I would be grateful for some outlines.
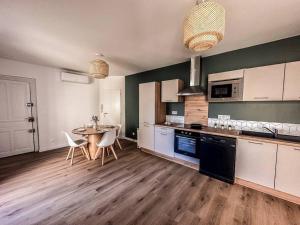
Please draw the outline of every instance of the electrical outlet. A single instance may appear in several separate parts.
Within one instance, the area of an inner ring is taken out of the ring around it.
[[[230,115],[218,115],[218,119],[221,120],[230,120]]]
[[[172,115],[177,115],[179,113],[176,111],[172,111]]]

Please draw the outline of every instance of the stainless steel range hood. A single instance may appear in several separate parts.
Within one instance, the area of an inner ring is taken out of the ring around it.
[[[177,93],[178,96],[183,96],[202,95],[206,95],[206,91],[201,84],[202,80],[201,71],[201,56],[196,56],[198,57],[192,57],[191,60],[190,79],[190,86]]]

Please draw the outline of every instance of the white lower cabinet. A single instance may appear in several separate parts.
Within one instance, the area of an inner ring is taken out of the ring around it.
[[[161,154],[168,155],[166,156],[174,157],[174,129],[165,127],[157,126],[155,126],[155,151]]]
[[[276,160],[277,144],[268,143],[257,141],[252,141],[244,139],[238,139],[238,143],[236,155],[236,168],[235,172],[237,177],[242,179],[248,181],[268,187],[274,188],[275,168],[276,164]]]
[[[138,144],[139,142],[139,147],[144,148],[150,150],[154,150],[154,125],[146,123],[142,123],[144,124],[140,124],[139,128],[139,132],[138,139],[139,137]]]
[[[300,147],[287,146],[283,145],[278,145],[277,163],[276,170],[275,189],[284,192],[300,197]]]

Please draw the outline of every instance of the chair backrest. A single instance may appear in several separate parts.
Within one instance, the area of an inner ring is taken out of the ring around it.
[[[104,133],[104,134],[100,141],[97,145],[100,147],[107,147],[114,144],[114,143],[116,139],[116,129],[111,129],[113,130],[110,130]]]
[[[73,140],[68,133],[64,131],[63,133],[64,133],[67,139],[68,143],[71,147],[74,147],[78,145],[73,141]]]
[[[117,137],[119,137],[121,132],[122,126],[121,124],[118,124],[116,125],[117,129]]]

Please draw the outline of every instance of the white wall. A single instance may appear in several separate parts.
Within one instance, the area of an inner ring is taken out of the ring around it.
[[[103,92],[106,90],[120,90],[121,96],[121,117],[122,131],[121,135],[126,136],[124,135],[125,133],[125,77],[123,76],[110,76],[105,79],[101,80],[99,80],[99,113],[100,111],[100,107],[102,100],[101,101],[101,96],[103,96]]]
[[[0,74],[32,78],[36,79],[37,97],[38,123],[39,131],[40,151],[43,151],[62,147],[67,145],[65,138],[61,132],[62,130],[70,131],[74,128],[81,126],[85,123],[90,123],[91,116],[94,114],[99,115],[99,84],[98,80],[91,84],[81,84],[61,82],[60,79],[60,70],[53,68],[36,65],[10,60],[0,58]]]

